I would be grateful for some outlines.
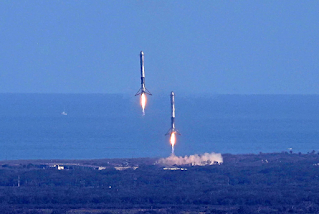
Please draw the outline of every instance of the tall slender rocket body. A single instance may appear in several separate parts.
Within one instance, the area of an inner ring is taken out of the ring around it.
[[[145,115],[146,96],[146,94],[151,95],[152,95],[145,86],[145,79],[144,62],[144,54],[142,50],[140,53],[140,58],[141,74],[141,87],[137,93],[136,92],[135,96],[140,95],[141,95],[141,103],[143,115]]]
[[[175,129],[175,95],[173,91],[172,91],[170,96],[171,98],[171,127],[166,134],[166,135],[170,135],[170,142],[172,146],[172,154],[174,154],[174,148],[176,141],[176,134],[179,135],[181,135],[178,130]]]

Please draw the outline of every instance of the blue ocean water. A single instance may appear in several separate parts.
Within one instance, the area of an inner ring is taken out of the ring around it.
[[[145,116],[142,115],[138,97],[122,95],[98,94],[0,94],[0,160],[25,159],[84,159],[107,158],[158,157],[165,157],[170,155],[171,149],[168,137],[164,135],[170,127],[170,97],[161,95],[149,97]],[[235,153],[281,152],[293,148],[293,152],[302,152],[319,151],[319,95],[219,95],[197,96],[179,96],[175,97],[176,107],[176,127],[182,134],[177,140],[175,151],[177,155],[183,155],[200,154],[206,152]],[[61,115],[64,110],[68,115]]]

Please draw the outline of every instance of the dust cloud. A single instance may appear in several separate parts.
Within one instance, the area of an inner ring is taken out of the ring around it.
[[[159,160],[158,160],[157,164],[170,165],[186,165],[201,166],[217,164],[221,164],[223,161],[222,155],[219,153],[205,153],[201,155],[198,155],[198,154],[187,156],[182,157],[180,156],[176,156],[173,154],[170,156],[166,158],[162,158]]]

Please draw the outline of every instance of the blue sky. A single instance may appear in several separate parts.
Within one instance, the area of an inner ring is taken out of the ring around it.
[[[140,86],[139,53],[142,49],[145,54],[146,87],[154,94],[168,94],[172,90],[181,94],[319,94],[319,1],[270,0],[266,1],[153,1],[149,0],[119,1],[8,1],[0,1],[0,93],[108,93],[135,94]]]

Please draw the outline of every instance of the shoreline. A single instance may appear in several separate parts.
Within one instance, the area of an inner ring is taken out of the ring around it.
[[[39,159],[5,160],[0,160],[0,165],[7,164],[13,164],[13,165],[30,163],[41,164],[48,164],[48,165],[60,163],[60,164],[79,165],[83,164],[95,166],[112,164],[113,165],[121,165],[124,161],[128,164],[133,164],[152,165],[161,159],[171,157],[170,156],[166,157],[151,157],[129,158],[116,158],[82,159]],[[312,152],[304,153],[299,152],[299,153],[280,152],[266,153],[259,152],[259,153],[234,154],[226,153],[221,155],[224,160],[222,164],[230,164],[235,162],[233,161],[237,159],[239,160],[246,159],[252,161],[251,159],[256,158],[261,160],[267,157],[272,161],[274,161],[279,157],[283,158],[287,161],[294,161],[303,159],[307,157],[312,157],[317,155],[319,158],[319,152],[317,153],[313,150]],[[190,165],[188,164],[180,164],[181,166],[186,165]],[[189,157],[187,156],[177,156],[180,157]],[[219,152],[215,154],[220,154]],[[299,157],[297,159],[294,157]]]

